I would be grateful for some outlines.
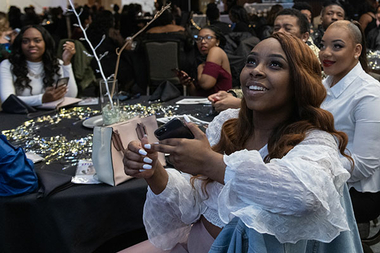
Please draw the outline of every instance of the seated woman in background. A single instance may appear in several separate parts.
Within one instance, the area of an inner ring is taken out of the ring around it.
[[[173,14],[170,10],[166,10],[151,24],[145,35],[140,37],[145,40],[155,41],[159,41],[178,40],[180,43],[179,50],[179,68],[187,73],[192,76],[196,77],[196,72],[194,69],[196,66],[193,39],[189,32],[182,26],[176,25]]]
[[[368,69],[366,54],[365,38],[358,22],[336,21],[328,27],[321,41],[320,59],[327,77],[324,81],[327,92],[327,96],[321,107],[331,112],[334,116],[336,129],[345,132],[348,136],[347,148],[354,160],[354,167],[353,171],[348,160],[342,159],[346,169],[352,172],[348,184],[357,223],[368,223],[380,215],[380,110],[380,85],[378,81],[366,73]]]
[[[44,103],[55,101],[60,99],[65,96],[72,97],[76,97],[77,93],[77,87],[71,65],[71,59],[75,52],[75,47],[73,42],[66,42],[64,45],[64,51],[61,60],[56,57],[54,41],[48,32],[41,25],[31,25],[22,28],[19,34],[15,39],[12,47],[12,51],[9,59],[2,62],[0,66],[0,96],[2,103],[12,94],[16,95],[27,104],[31,106],[38,106]],[[55,87],[56,81],[62,77],[69,77],[68,86]]]
[[[232,32],[248,32],[256,36],[256,34],[254,30],[250,25],[249,17],[247,12],[244,7],[238,5],[234,5],[229,11],[229,17],[232,23]]]
[[[179,68],[193,78],[195,78],[197,73],[196,70],[195,51],[193,38],[189,32],[182,26],[175,24],[174,16],[170,10],[166,10],[153,22],[150,25],[145,33],[136,38],[137,45],[135,51],[128,51],[130,62],[130,68],[133,69],[133,78],[142,91],[146,91],[146,85],[149,81],[148,62],[143,60],[147,58],[144,46],[144,42],[149,41],[165,42],[166,41],[179,41]]]
[[[358,21],[360,24],[364,32],[366,38],[368,36],[369,31],[378,26],[377,24],[376,11],[376,10],[378,6],[378,1],[376,0],[365,0],[363,4],[359,6],[359,13],[361,13],[361,14]]]
[[[186,72],[182,71],[179,76],[183,84],[189,87],[190,94],[193,95],[202,96],[206,97],[221,90],[227,91],[232,88],[232,79],[229,61],[227,55],[221,47],[225,46],[226,41],[222,33],[217,27],[210,25],[200,30],[198,35],[194,36],[197,44],[198,49],[201,55],[206,58],[205,62],[198,65],[197,70],[197,80],[193,80]]]
[[[348,136],[335,130],[333,115],[319,107],[326,95],[321,78],[321,68],[318,60],[306,44],[292,35],[277,33],[257,44],[248,57],[240,76],[244,96],[241,109],[230,109],[222,112],[211,122],[205,134],[192,123],[187,124],[194,135],[195,139],[167,139],[155,144],[148,143],[147,137],[129,144],[124,157],[125,173],[146,180],[149,186],[143,219],[150,243],[163,250],[185,248],[188,252],[207,253],[214,240],[225,242],[219,249],[230,246],[223,228],[233,217],[238,217],[257,237],[237,238],[236,243],[249,239],[245,247],[237,248],[228,252],[286,252],[304,252],[308,241],[329,242],[344,235],[347,243],[335,252],[359,252],[361,246],[350,203],[341,202],[342,194],[349,200],[345,182],[350,176],[340,162],[340,155],[348,157],[344,152]],[[170,154],[169,158],[175,169],[164,169],[157,159],[157,151]],[[142,252],[158,252],[151,249]]]
[[[99,56],[100,54],[104,55],[101,61],[104,75],[108,78],[115,73],[116,65],[118,56],[116,52],[117,47],[120,49],[124,44],[124,40],[119,31],[114,28],[115,24],[113,12],[107,10],[103,10],[98,12],[87,29],[87,37],[95,48],[101,41],[101,43],[96,50]],[[129,79],[131,74],[126,53],[124,50],[121,54],[119,64],[119,70],[116,78],[118,81],[119,91],[129,91],[130,87]],[[94,57],[91,62],[91,67],[93,70],[96,78],[102,78],[99,68],[98,63]],[[85,46],[88,52],[92,52],[87,42]]]

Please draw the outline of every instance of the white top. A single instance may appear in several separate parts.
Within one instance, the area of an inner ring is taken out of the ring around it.
[[[43,62],[33,62],[27,61],[27,66],[29,70],[28,77],[32,80],[29,84],[32,88],[32,96],[29,88],[25,88],[21,93],[17,93],[14,84],[15,79],[16,81],[16,76],[11,73],[12,64],[8,60],[4,60],[0,66],[0,98],[3,103],[7,99],[10,94],[15,94],[19,97],[22,101],[31,106],[38,106],[42,104],[42,97],[44,93],[43,82],[44,73],[43,66]],[[68,90],[65,96],[68,97],[76,97],[78,89],[76,84],[74,75],[71,64],[63,65],[63,61],[59,59],[60,68],[59,71],[60,77],[56,75],[55,77],[55,81],[62,77],[69,77]]]
[[[340,161],[337,145],[334,138],[328,133],[321,131],[311,131],[304,140],[281,159],[272,159],[270,163],[264,163],[263,159],[267,154],[267,146],[263,147],[260,151],[250,150],[242,150],[223,157],[226,164],[225,186],[215,182],[207,185],[207,195],[201,190],[201,182],[197,179],[193,188],[189,181],[190,175],[173,169],[168,169],[169,179],[164,191],[156,195],[148,188],[147,198],[144,208],[143,219],[149,240],[157,247],[163,249],[170,249],[180,242],[186,242],[192,224],[198,220],[201,214],[209,221],[215,225],[222,227],[235,216],[239,216],[245,224],[261,233],[267,233],[273,235],[281,242],[295,242],[302,239],[313,239],[328,243],[341,232],[349,229],[340,200],[340,191],[343,185],[350,175],[343,167]],[[225,121],[238,116],[239,109],[229,109],[220,113],[207,128],[207,135],[211,145],[216,144],[219,140],[221,127]]]
[[[345,132],[348,136],[348,143],[347,148],[350,152],[355,164],[353,171],[347,159],[342,156],[342,161],[346,169],[353,173],[348,181],[348,186],[353,187],[360,192],[376,192],[380,191],[380,98],[380,86],[378,81],[365,73],[359,62],[347,75],[331,88],[332,77],[328,77],[324,80],[324,84],[327,90],[327,96],[321,107],[329,111],[333,114],[335,121],[335,129]]]

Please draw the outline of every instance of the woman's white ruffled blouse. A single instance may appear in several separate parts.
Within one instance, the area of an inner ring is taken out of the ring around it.
[[[162,249],[172,249],[177,243],[186,242],[192,223],[196,222],[202,214],[208,221],[221,228],[234,217],[238,217],[249,227],[261,233],[267,233],[273,235],[282,243],[288,242],[293,243],[303,239],[330,242],[342,231],[349,230],[343,209],[340,203],[340,193],[343,185],[350,176],[340,162],[338,149],[335,139],[327,132],[314,130],[310,132],[305,139],[281,159],[273,159],[268,163],[264,163],[263,158],[268,154],[266,145],[260,151],[250,150],[243,150],[235,152],[230,155],[224,155],[224,161],[227,166],[225,176],[225,185],[214,182],[207,185],[207,193],[203,192],[200,180],[196,180],[194,189],[189,182],[191,175],[173,169],[168,169],[169,177],[166,189],[157,196],[148,188],[147,198],[144,208],[144,222],[149,239],[154,245]],[[211,145],[215,144],[219,141],[221,127],[225,121],[238,116],[239,109],[229,109],[219,114],[207,128],[207,135]]]

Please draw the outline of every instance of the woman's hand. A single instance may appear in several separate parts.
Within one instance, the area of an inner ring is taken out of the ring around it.
[[[73,56],[76,52],[75,46],[74,42],[68,41],[66,41],[63,46],[64,52],[63,50],[62,59],[65,65],[69,65]]]
[[[159,152],[170,154],[169,160],[175,167],[177,169],[193,175],[201,174],[219,182],[223,183],[224,177],[225,165],[223,161],[223,155],[215,152],[211,148],[206,135],[193,123],[187,123],[187,125],[194,135],[194,139],[173,138],[164,140],[157,144],[152,145],[152,149]]]
[[[52,102],[60,99],[64,97],[67,92],[67,87],[65,86],[60,86],[57,88],[51,87],[47,87],[42,97],[42,103]]]
[[[168,176],[165,170],[161,164],[158,159],[158,153],[151,148],[151,144],[149,144],[146,135],[141,140],[141,142],[137,141],[133,141],[129,143],[127,148],[124,152],[124,156],[123,160],[124,166],[124,170],[126,174],[137,178],[144,178],[147,182],[154,193],[158,194],[164,190],[166,186],[168,180]]]
[[[12,45],[15,38],[18,34],[19,33],[15,30],[13,30],[9,29],[9,30],[4,32],[3,37],[3,38],[0,38],[0,39],[2,42],[0,43],[4,43],[8,42],[11,46]],[[5,38],[6,38],[5,41],[2,41],[2,39]]]
[[[177,73],[177,77],[181,80],[180,81],[181,84],[186,86],[188,87],[193,86],[195,81],[194,78],[190,77],[185,71],[181,70]]]
[[[149,145],[146,137],[144,136],[141,140],[141,142],[136,140],[129,143],[127,148],[124,152],[124,157],[123,161],[124,165],[124,170],[126,174],[134,177],[141,178],[149,178],[153,175],[156,168],[157,163],[159,163],[158,158],[158,153],[148,149],[144,149],[143,145]]]
[[[211,101],[213,106],[217,112],[218,112],[231,108],[240,108],[241,103],[241,99],[239,98],[234,97],[232,94],[225,91],[220,91],[217,93],[213,94],[208,97],[209,101]]]

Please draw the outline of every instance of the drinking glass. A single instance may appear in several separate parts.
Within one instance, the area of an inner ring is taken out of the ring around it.
[[[120,110],[118,94],[118,81],[116,80],[111,79],[106,81],[105,80],[101,80],[99,85],[100,89],[100,95],[99,102],[101,107],[103,122],[104,125],[108,125],[119,122],[120,120]]]

